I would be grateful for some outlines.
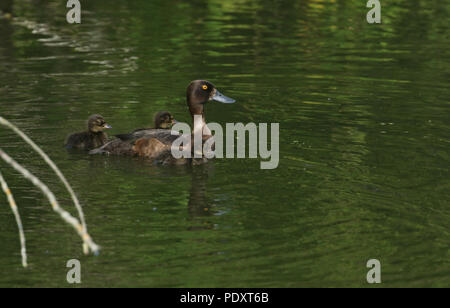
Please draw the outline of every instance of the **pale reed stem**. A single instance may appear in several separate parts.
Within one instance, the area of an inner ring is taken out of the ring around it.
[[[68,182],[65,177],[59,169],[41,148],[35,144],[32,140],[13,124],[7,120],[0,116],[0,124],[4,125],[12,130],[17,134],[36,151],[53,170],[59,178],[61,180],[71,196],[71,197],[78,212],[81,223],[85,233],[87,233],[87,227],[83,211],[78,199],[69,183]],[[88,247],[83,243],[83,250],[85,254],[88,254]]]
[[[22,265],[25,269],[28,265],[27,262],[26,245],[26,241],[23,229],[23,227],[20,215],[15,201],[12,193],[7,184],[7,183],[3,177],[1,171],[0,173],[0,183],[3,190],[6,195],[12,211],[15,217],[16,221],[19,231],[21,246]]]
[[[17,171],[22,174],[25,178],[29,180],[37,187],[42,191],[49,201],[54,211],[60,215],[62,219],[73,227],[77,232],[83,241],[91,250],[94,254],[98,254],[99,250],[99,246],[95,244],[92,240],[90,236],[76,218],[72,216],[66,211],[61,208],[54,195],[45,184],[40,181],[37,177],[32,174],[26,169],[19,164],[1,149],[0,150],[0,157]]]

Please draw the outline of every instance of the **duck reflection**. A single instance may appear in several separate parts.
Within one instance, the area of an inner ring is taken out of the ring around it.
[[[213,163],[209,163],[206,164],[191,167],[191,186],[188,203],[188,208],[189,218],[192,220],[196,220],[196,224],[188,227],[188,231],[209,230],[214,229],[214,223],[205,218],[209,217],[214,215],[213,204],[208,200],[207,193],[207,184],[209,176],[213,173]]]
[[[166,178],[169,182],[171,177],[186,177],[190,181],[189,196],[187,202],[187,207],[189,218],[204,217],[212,216],[214,214],[213,205],[207,198],[208,184],[208,178],[214,173],[214,162],[209,162],[208,164],[176,166],[158,166],[146,160],[138,158],[124,159],[124,157],[112,156],[106,160],[102,157],[90,156],[87,158],[80,154],[81,161],[85,160],[89,160],[89,169],[90,174],[85,177],[94,178],[96,174],[101,174],[104,172],[98,170],[108,170],[116,175],[121,174],[121,179],[125,179],[129,176],[130,178],[144,175],[163,179]],[[137,190],[141,189],[140,185],[132,188],[129,182],[126,189]],[[114,177],[111,177],[109,183],[102,183],[105,185],[114,183]],[[89,183],[88,185],[93,185],[93,183]]]
[[[208,178],[211,174],[213,170],[213,163],[209,164],[205,164],[192,167],[191,180],[191,186],[189,199],[188,204],[188,210],[191,217],[199,217],[210,216],[212,215],[211,210],[212,204],[209,203],[207,197],[207,184]]]

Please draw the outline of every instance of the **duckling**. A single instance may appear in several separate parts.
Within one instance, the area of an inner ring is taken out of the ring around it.
[[[77,149],[89,151],[102,146],[107,142],[108,138],[107,134],[103,131],[106,129],[111,129],[112,127],[106,123],[104,119],[101,115],[96,114],[90,116],[88,120],[88,130],[84,132],[76,133],[69,136],[66,140],[65,147],[68,149]]]
[[[170,112],[166,111],[161,111],[157,113],[156,113],[154,117],[154,129],[171,129],[172,127],[176,122],[176,121]],[[132,139],[133,139],[134,132],[135,133],[140,131],[149,130],[153,128],[140,128],[142,129],[137,129],[132,132],[127,134],[123,134],[115,135],[115,137],[121,139],[122,141],[126,141]]]
[[[155,115],[154,120],[155,129],[171,129],[176,122],[176,121],[170,112],[166,111],[160,111]]]
[[[156,129],[147,129],[143,130],[139,130],[127,135],[126,140],[116,139],[95,150],[91,151],[90,154],[108,154],[119,155],[138,156],[145,157],[159,163],[170,164],[183,164],[195,160],[178,159],[174,159],[171,154],[170,150],[172,143],[180,136],[176,134],[172,134],[172,130]],[[194,116],[199,115],[202,117],[201,130],[206,124],[204,109],[205,104],[210,101],[216,101],[224,103],[234,103],[234,100],[221,94],[213,84],[205,80],[195,80],[190,83],[187,89],[187,104],[192,118],[194,121]],[[203,136],[204,141],[213,136]],[[195,128],[196,131],[199,127]]]

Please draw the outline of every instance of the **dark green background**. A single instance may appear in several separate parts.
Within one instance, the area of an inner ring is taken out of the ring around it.
[[[68,177],[83,204],[91,234],[103,249],[99,257],[83,257],[79,237],[53,213],[44,196],[2,162],[0,167],[15,194],[24,222],[31,268],[21,269],[19,240],[14,219],[4,197],[0,196],[0,287],[67,287],[65,262],[73,258],[81,259],[83,287],[366,287],[367,260],[375,258],[381,260],[383,287],[450,287],[449,244],[449,154],[450,144],[449,79],[449,2],[433,0],[382,0],[382,25],[367,24],[365,1],[174,0],[148,1],[102,0],[82,1],[82,25],[67,24],[65,1],[1,0],[0,10],[11,10],[14,18],[0,20],[0,114],[14,122],[47,151]],[[169,109],[179,121],[190,121],[185,102],[185,89],[190,80],[202,78],[214,82],[223,93],[236,99],[236,105],[208,104],[206,120],[223,124],[230,122],[280,123],[280,164],[278,170],[260,170],[258,159],[223,159],[198,167],[156,167],[138,159],[67,154],[62,147],[66,135],[82,129],[89,114],[101,113],[119,133],[150,124],[154,112]],[[48,184],[66,209],[75,214],[70,198],[48,168],[11,132],[0,128],[0,146]]]

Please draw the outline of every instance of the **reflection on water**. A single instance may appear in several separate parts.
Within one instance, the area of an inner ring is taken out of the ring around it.
[[[449,187],[448,28],[449,5],[444,2],[393,0],[382,10],[382,25],[368,25],[365,19],[367,8],[359,1],[272,1],[268,0],[118,1],[95,0],[83,3],[82,25],[67,25],[65,2],[6,0],[0,2],[0,11],[11,13],[13,18],[0,18],[0,114],[18,125],[44,148],[65,172],[83,204],[91,234],[103,248],[101,256],[87,259],[79,253],[79,240],[51,211],[41,194],[4,165],[0,167],[17,198],[24,221],[31,267],[25,271],[20,268],[19,244],[14,219],[7,206],[0,206],[0,227],[3,243],[0,253],[0,286],[65,286],[66,260],[79,257],[83,265],[83,286],[236,287],[366,286],[366,261],[375,257],[381,261],[383,286],[448,286]],[[240,159],[218,160],[203,166],[157,167],[140,159],[116,157],[90,157],[82,153],[67,153],[62,147],[66,135],[82,129],[89,114],[100,113],[114,126],[113,134],[148,126],[155,111],[170,110],[179,121],[190,122],[185,101],[185,88],[191,79],[208,79],[239,102],[231,107],[213,103],[207,106],[207,121],[222,123],[231,122],[280,123],[280,168],[262,171],[257,160]],[[0,146],[44,180],[67,207],[71,201],[52,175],[27,147],[5,130],[0,130]]]
[[[208,176],[211,171],[213,163],[205,165],[199,166],[195,166],[192,171],[191,176],[191,186],[188,205],[188,209],[189,213],[192,217],[201,216],[209,216],[211,213],[211,205],[208,203],[206,194],[207,192],[207,184]]]

